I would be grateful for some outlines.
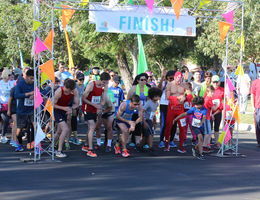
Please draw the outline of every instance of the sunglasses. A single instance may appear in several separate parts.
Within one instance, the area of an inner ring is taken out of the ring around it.
[[[147,81],[147,79],[140,79],[140,81]]]
[[[137,103],[132,105],[136,106],[139,106],[141,104]]]
[[[80,81],[84,81],[84,79],[77,79]]]
[[[168,77],[169,80],[174,80],[174,78],[172,77]]]
[[[214,84],[215,82],[215,84],[219,82],[217,81],[213,81]]]

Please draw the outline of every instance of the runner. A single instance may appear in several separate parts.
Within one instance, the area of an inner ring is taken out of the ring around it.
[[[173,81],[167,85],[166,94],[167,97],[169,101],[166,124],[165,133],[165,146],[164,151],[169,151],[170,149],[169,142],[169,138],[171,133],[171,129],[173,124],[173,121],[176,117],[184,112],[184,109],[183,104],[186,99],[184,95],[185,89],[187,88],[186,84],[182,82],[182,80],[183,76],[181,72],[177,71],[174,76],[174,81]],[[176,121],[178,122],[179,130],[179,136],[180,140],[178,152],[182,153],[186,153],[186,151],[183,147],[184,137],[184,127],[186,126],[186,122],[185,118],[183,118]]]
[[[116,116],[116,122],[122,133],[121,139],[122,149],[122,156],[125,157],[129,157],[130,155],[126,147],[127,141],[128,141],[128,137],[130,132],[135,130],[137,124],[142,121],[143,115],[142,109],[143,109],[141,104],[140,103],[140,97],[137,95],[133,95],[130,100],[125,101],[121,104]],[[133,122],[132,117],[134,113],[138,113],[138,119],[134,121]],[[119,145],[117,145],[115,151],[116,149],[116,154],[120,153],[120,149]]]
[[[24,74],[25,79],[21,77],[19,81],[17,83],[15,90],[15,97],[17,100],[16,120],[17,122],[17,131],[16,133],[19,144],[15,151],[24,151],[24,149],[22,143],[22,139],[23,135],[21,129],[25,128],[31,124],[34,124],[34,114],[33,116],[34,110],[34,71],[31,69],[27,69],[25,76]]]
[[[97,155],[93,150],[93,134],[96,128],[96,124],[100,124],[98,120],[101,120],[102,108],[105,104],[108,87],[108,83],[110,79],[110,75],[108,73],[104,72],[100,75],[100,80],[93,81],[88,83],[88,84],[83,95],[82,102],[83,100],[82,108],[84,112],[85,120],[87,121],[88,127],[88,131],[86,141],[88,141],[88,145],[87,147],[87,143],[82,147],[82,151],[83,151],[87,152],[87,156],[93,157],[97,157]],[[97,132],[97,147],[101,146],[101,134]]]
[[[55,144],[59,139],[58,150],[56,153],[56,156],[62,158],[67,156],[66,154],[62,152],[62,149],[64,141],[66,137],[69,133],[69,127],[67,123],[67,115],[71,115],[72,114],[72,110],[78,107],[79,103],[79,99],[78,90],[77,92],[75,81],[71,79],[66,79],[64,82],[64,86],[60,88],[55,92],[54,99],[54,109],[55,123],[57,123],[57,131],[54,138]],[[72,102],[73,100],[73,105],[71,106]]]

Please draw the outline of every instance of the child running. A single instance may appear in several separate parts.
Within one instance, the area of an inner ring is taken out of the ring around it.
[[[192,149],[193,156],[196,157],[201,160],[205,160],[205,158],[203,154],[202,153],[203,133],[204,129],[203,125],[206,119],[207,111],[207,109],[203,107],[204,103],[204,98],[203,98],[199,96],[193,99],[192,102],[194,105],[192,108],[176,117],[173,121],[173,123],[179,119],[186,116],[187,115],[193,114],[192,124],[192,128],[195,134],[197,135],[198,139],[198,144],[193,148]],[[196,150],[200,151],[199,152],[199,154],[197,157]]]
[[[140,143],[140,148],[144,148],[143,147],[146,143],[147,140],[148,142],[150,152],[151,151],[153,151],[152,146],[153,148],[153,133],[154,135],[153,125],[156,120],[155,118],[155,114],[158,106],[158,102],[160,99],[162,94],[162,90],[160,88],[154,87],[150,89],[149,88],[148,95],[149,99],[145,104],[143,110],[144,108],[144,134]]]

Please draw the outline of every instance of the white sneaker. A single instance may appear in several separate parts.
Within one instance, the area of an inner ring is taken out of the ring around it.
[[[68,156],[64,153],[57,151],[56,153],[56,157],[63,158],[67,157]]]
[[[2,143],[6,144],[8,142],[8,138],[5,136],[1,136],[0,141],[0,143]]]

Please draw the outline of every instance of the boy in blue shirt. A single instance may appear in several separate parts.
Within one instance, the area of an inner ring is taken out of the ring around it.
[[[194,106],[190,109],[187,112],[183,113],[174,119],[173,123],[174,123],[179,119],[184,117],[187,115],[193,114],[192,123],[192,129],[197,136],[198,140],[198,144],[193,148],[192,149],[193,156],[196,157],[201,160],[205,160],[205,158],[202,152],[203,146],[202,148],[203,142],[203,132],[204,128],[203,125],[206,119],[207,111],[207,110],[204,106],[203,108],[204,102],[204,98],[199,96],[193,99],[192,102]],[[199,155],[197,157],[196,153],[196,149],[197,150],[199,151]]]

